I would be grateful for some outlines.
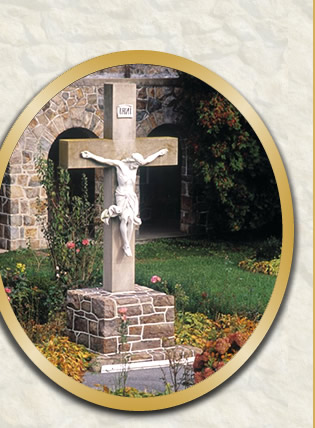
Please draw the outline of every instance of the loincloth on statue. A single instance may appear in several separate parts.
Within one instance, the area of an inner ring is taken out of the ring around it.
[[[141,226],[141,220],[139,216],[139,209],[138,198],[135,192],[127,192],[125,193],[117,188],[115,192],[116,205],[112,205],[107,209],[104,210],[101,215],[101,220],[107,224],[110,218],[119,216],[120,220],[123,216],[125,220],[130,221],[137,226]]]

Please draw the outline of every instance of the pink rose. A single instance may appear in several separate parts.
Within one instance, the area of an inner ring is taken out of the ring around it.
[[[8,295],[7,297],[9,302],[10,302],[11,299]]]
[[[124,307],[118,309],[118,313],[121,315],[126,314],[128,309]]]
[[[152,282],[150,283],[154,283],[153,284],[157,282],[161,282],[161,278],[159,276],[155,275],[153,276],[152,276],[150,281]]]
[[[89,240],[87,239],[83,239],[82,241],[82,245],[85,246],[89,245]]]
[[[80,249],[78,247],[76,250],[76,253],[79,253],[80,251]]]
[[[70,241],[66,243],[66,245],[68,249],[72,249],[75,248],[75,243],[72,241]]]
[[[9,288],[5,288],[5,292],[9,294],[13,291]]]

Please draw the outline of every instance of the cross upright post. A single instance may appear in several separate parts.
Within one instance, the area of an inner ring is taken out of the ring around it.
[[[170,137],[136,138],[136,84],[127,82],[104,84],[104,139],[60,140],[59,150],[60,166],[66,168],[104,168],[104,206],[109,207],[115,203],[115,189],[117,185],[116,170],[112,167],[106,167],[93,159],[81,157],[82,152],[89,150],[99,157],[121,160],[130,157],[132,153],[138,152],[145,157],[162,149],[167,149],[165,156],[158,157],[151,162],[149,166],[177,165],[177,138]],[[135,286],[135,233],[133,232],[130,242],[131,256],[127,257],[122,248],[122,240],[119,221],[118,217],[110,219],[109,225],[104,225],[104,249],[103,286],[106,291],[117,292],[133,291]]]

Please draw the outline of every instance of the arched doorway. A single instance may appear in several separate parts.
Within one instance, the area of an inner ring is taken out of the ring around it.
[[[81,196],[81,189],[82,175],[85,174],[88,180],[88,184],[89,202],[94,204],[95,200],[95,169],[87,169],[83,170],[79,169],[69,169],[70,179],[70,190],[72,196]],[[53,143],[48,154],[48,158],[54,162],[55,168],[55,176],[57,172],[57,168],[59,164],[59,141],[62,139],[78,139],[99,138],[93,132],[87,129],[78,127],[66,130],[59,135]]]
[[[181,134],[179,129],[176,125],[168,124],[164,124],[154,129],[148,136],[151,137],[160,137],[164,136],[177,137],[179,140],[178,166],[145,167],[140,168],[140,215],[143,223],[140,229],[140,237],[147,234],[154,235],[166,234],[170,236],[179,233],[180,227],[180,205],[181,183],[181,157],[180,142]]]

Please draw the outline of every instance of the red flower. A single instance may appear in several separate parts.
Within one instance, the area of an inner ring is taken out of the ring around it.
[[[80,251],[80,249],[78,247],[76,250],[76,253],[79,253]]]
[[[87,239],[83,239],[82,242],[83,247],[84,246],[88,246],[89,244],[89,240]]]
[[[206,367],[204,371],[204,378],[206,378],[213,374],[214,373],[214,369],[213,371],[210,367]]]
[[[195,383],[199,383],[200,381],[204,380],[204,376],[203,376],[202,372],[196,372],[194,375],[194,379]]]
[[[121,316],[122,315],[127,313],[128,309],[124,307],[120,308],[119,307],[118,312]]]
[[[226,364],[222,361],[217,361],[215,362],[214,362],[212,366],[216,371],[223,367]]]
[[[152,276],[150,281],[152,282],[150,283],[154,283],[153,284],[157,282],[161,282],[161,278],[159,276],[155,275],[153,276]]]
[[[220,353],[220,354],[224,354],[228,350],[231,345],[228,338],[226,337],[224,338],[219,338],[216,343],[215,347],[216,351]]]
[[[69,249],[71,249],[75,248],[75,243],[72,241],[70,241],[66,243],[66,247]]]
[[[196,370],[201,370],[203,368],[204,362],[202,358],[202,354],[197,354],[195,357],[195,359],[193,365],[193,369]]]
[[[241,347],[245,344],[246,340],[246,336],[242,333],[241,332],[237,332],[236,334],[235,332],[235,339],[234,339],[238,346]]]
[[[10,294],[12,291],[11,289],[6,287],[5,290],[6,293]]]

